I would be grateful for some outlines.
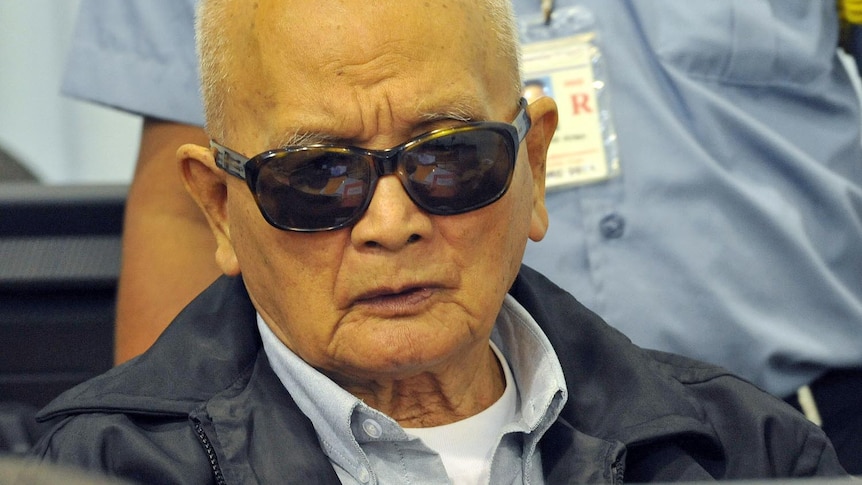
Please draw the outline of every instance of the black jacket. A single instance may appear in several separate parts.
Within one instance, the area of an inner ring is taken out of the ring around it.
[[[319,446],[314,429],[272,371],[261,346],[253,309],[240,279],[220,278],[185,309],[147,353],[65,393],[41,411],[41,419],[56,419],[56,425],[35,447],[32,453],[46,460],[70,463],[149,483],[339,483],[336,474]],[[830,443],[821,431],[788,406],[724,370],[677,356],[641,349],[543,277],[524,267],[510,292],[533,315],[560,356],[570,396],[560,416],[540,443],[543,467],[548,483],[606,483],[826,475],[843,474]]]

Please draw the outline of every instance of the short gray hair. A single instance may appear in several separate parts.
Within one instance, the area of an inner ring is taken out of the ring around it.
[[[206,127],[211,137],[220,140],[224,138],[225,132],[224,120],[221,115],[224,111],[224,91],[230,89],[223,86],[228,84],[229,67],[233,62],[235,54],[228,47],[227,27],[229,19],[227,12],[227,6],[225,0],[201,0],[198,5],[195,23],[195,33],[197,54],[200,69],[201,87]]]

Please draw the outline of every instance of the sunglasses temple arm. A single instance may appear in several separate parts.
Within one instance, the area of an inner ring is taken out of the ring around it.
[[[240,154],[233,151],[211,140],[210,145],[215,151],[215,161],[218,166],[232,175],[245,180],[245,164],[248,160]]]
[[[516,128],[518,136],[518,141],[519,143],[523,141],[531,127],[531,120],[526,111],[527,106],[527,102],[525,98],[521,98],[519,103],[520,109],[517,117],[513,120],[512,125]]]

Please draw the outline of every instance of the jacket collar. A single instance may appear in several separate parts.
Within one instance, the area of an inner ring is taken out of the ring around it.
[[[187,414],[217,393],[228,388],[254,364],[261,343],[254,322],[255,311],[246,292],[241,278],[221,277],[187,306],[147,352],[65,392],[40,411],[38,419],[45,420],[64,414],[73,414],[96,410],[148,414]]]
[[[627,442],[645,439],[653,434],[648,430],[657,426],[664,430],[675,427],[666,420],[687,421],[681,429],[709,432],[710,428],[704,426],[703,410],[686,388],[690,382],[711,379],[726,372],[712,366],[681,357],[643,349],[636,346],[625,336],[605,323],[602,319],[575,300],[572,296],[529,268],[524,267],[510,292],[536,319],[559,354],[569,390],[569,399],[564,410],[565,416],[572,426],[586,433]]]
[[[660,435],[695,434],[712,441],[713,431],[703,418],[703,411],[684,386],[687,381],[709,379],[721,373],[715,368],[686,359],[640,349],[565,292],[531,269],[523,267],[510,292],[542,327],[560,358],[570,395],[560,418],[573,430],[611,442],[630,444],[647,442]],[[39,420],[91,411],[180,415],[188,415],[218,394],[247,380],[262,348],[255,324],[255,312],[240,278],[221,277],[184,310],[145,354],[64,393],[39,413]]]
[[[642,349],[543,276],[527,267],[523,267],[510,292],[528,311],[541,326],[560,357],[570,396],[559,418],[541,443],[554,445],[542,447],[543,467],[549,483],[569,483],[577,477],[577,483],[617,483],[621,481],[627,456],[657,454],[658,450],[675,450],[683,442],[719,456],[723,453],[716,433],[705,417],[705,410],[687,386],[726,374],[724,370],[679,356]],[[707,475],[700,475],[700,465],[691,464],[692,476],[707,479]],[[595,459],[605,456],[604,466],[596,467]]]

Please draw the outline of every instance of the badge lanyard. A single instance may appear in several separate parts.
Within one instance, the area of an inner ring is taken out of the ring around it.
[[[553,96],[559,108],[559,124],[548,151],[546,185],[548,190],[552,190],[604,181],[620,173],[616,135],[606,89],[606,72],[596,30],[596,23],[592,12],[582,6],[555,8],[553,0],[541,0],[542,13],[522,18],[519,25],[522,44],[522,57],[524,77],[524,96],[531,101],[542,95]]]

